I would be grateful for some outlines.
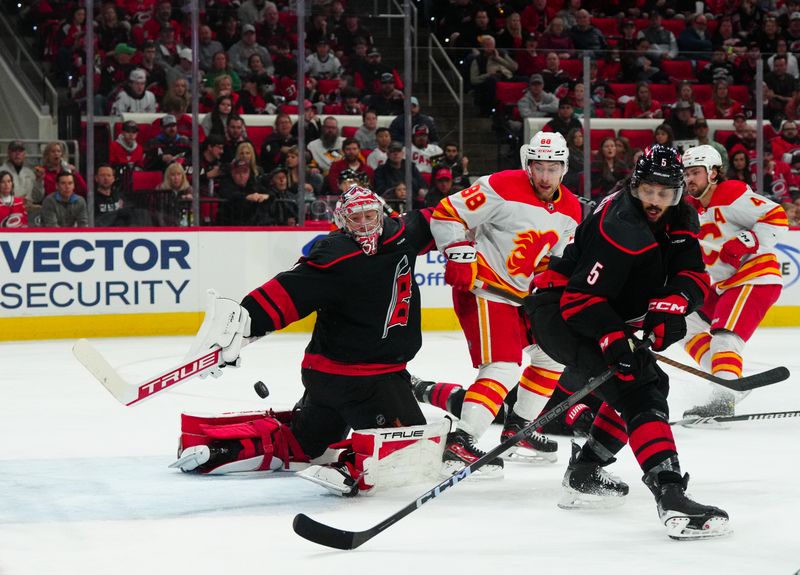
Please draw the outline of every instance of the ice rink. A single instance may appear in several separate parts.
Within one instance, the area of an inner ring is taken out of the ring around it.
[[[214,412],[291,407],[300,395],[299,364],[308,334],[273,335],[243,351],[243,367],[217,380],[193,380],[130,409],[117,403],[71,355],[71,341],[0,343],[0,574],[153,575],[181,573],[345,574],[510,573],[561,574],[792,574],[800,570],[800,418],[731,424],[727,430],[674,429],[682,465],[692,476],[688,490],[698,501],[722,507],[731,514],[732,537],[696,542],[672,542],[658,520],[653,498],[640,479],[641,472],[627,448],[610,470],[630,483],[631,492],[624,507],[601,511],[563,511],[556,507],[569,450],[568,439],[560,439],[559,462],[549,466],[508,463],[503,480],[469,479],[352,552],[336,551],[306,541],[293,534],[291,522],[298,511],[340,528],[359,530],[369,528],[431,487],[430,483],[344,500],[287,473],[263,477],[195,477],[166,468],[174,459],[181,412]],[[738,413],[800,410],[800,329],[761,329],[745,350],[746,373],[785,364],[794,374],[790,380],[755,391],[738,407]],[[94,339],[94,343],[130,381],[139,381],[178,361],[187,349],[190,338]],[[424,378],[468,384],[474,376],[461,333],[429,333],[410,371]],[[671,407],[674,419],[706,393],[704,381],[667,367],[672,379]],[[257,379],[267,383],[272,395],[264,401],[252,389]],[[497,444],[500,430],[495,427],[480,441],[483,448]],[[682,351],[669,350],[666,355],[688,363]],[[441,418],[442,412],[427,406],[425,414]]]

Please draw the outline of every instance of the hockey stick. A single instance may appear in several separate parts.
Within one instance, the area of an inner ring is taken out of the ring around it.
[[[123,379],[119,374],[87,339],[79,339],[73,347],[73,354],[84,367],[122,404],[128,406],[136,405],[160,392],[186,381],[198,375],[211,373],[221,362],[221,347],[215,346],[198,354],[184,362],[169,369],[138,384],[132,384]],[[243,347],[261,338],[243,338]]]
[[[403,508],[371,528],[363,531],[349,531],[335,528],[319,522],[302,513],[295,516],[293,526],[295,533],[308,540],[318,544],[338,549],[349,550],[355,549],[419,508],[423,505],[439,496],[446,490],[453,487],[524,439],[532,436],[535,430],[549,423],[561,415],[575,404],[607,381],[616,374],[616,368],[612,367],[601,374],[591,379],[585,386],[544,414],[476,460],[423,494]],[[650,340],[638,344],[637,348],[650,346]]]
[[[773,384],[789,379],[790,373],[786,367],[781,366],[735,379],[724,379],[704,371],[669,358],[651,350],[654,357],[661,362],[731,390],[738,391],[746,391]],[[485,283],[480,287],[485,291],[504,298],[512,302],[522,305],[523,299],[515,294],[494,286]]]
[[[721,423],[739,421],[750,421],[791,418],[796,417],[800,417],[800,410],[796,411],[769,412],[748,414],[741,415],[725,416],[692,417],[670,422],[670,425],[681,425],[690,424],[694,425],[701,424],[706,424]]]

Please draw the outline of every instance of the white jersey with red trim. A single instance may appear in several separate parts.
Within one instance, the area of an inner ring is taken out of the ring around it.
[[[698,200],[688,197],[689,202],[698,210],[701,227],[699,237],[705,262],[715,288],[720,292],[738,285],[783,284],[775,246],[788,228],[787,216],[783,207],[756,193],[745,182],[730,180],[718,184],[708,206],[703,207]],[[719,256],[722,245],[743,231],[751,231],[758,238],[758,249],[756,253],[745,256],[738,269],[722,261]]]
[[[562,184],[553,201],[544,202],[535,195],[527,173],[522,169],[504,171],[482,177],[472,186],[442,200],[435,210],[431,220],[431,230],[440,251],[454,242],[474,239],[478,257],[478,270],[475,293],[494,301],[506,301],[480,290],[481,282],[509,291],[521,297],[530,294],[534,274],[544,270],[551,255],[560,256],[568,243],[572,241],[577,226],[581,218],[581,206],[577,198]]]
[[[428,144],[423,150],[415,145],[412,145],[412,161],[421,174],[431,174],[433,170],[433,159],[444,154],[442,148],[435,144]]]

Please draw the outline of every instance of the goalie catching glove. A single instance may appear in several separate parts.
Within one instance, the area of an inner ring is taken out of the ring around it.
[[[443,250],[443,254],[447,259],[445,270],[445,282],[457,289],[468,291],[472,289],[477,275],[477,253],[472,243],[473,242],[463,241],[452,243]]]
[[[250,314],[234,300],[218,297],[214,290],[208,290],[206,301],[206,310],[203,322],[186,357],[190,359],[203,351],[217,346],[221,348],[220,361],[218,368],[210,371],[211,376],[218,377],[222,374],[220,368],[227,366],[239,367],[240,363],[239,355],[244,339],[250,336]],[[206,373],[200,376],[205,377]]]
[[[642,328],[646,337],[651,333],[653,337],[652,350],[661,352],[674,343],[684,338],[687,332],[686,321],[685,317],[689,309],[689,303],[686,297],[679,294],[674,294],[658,299],[650,300]]]

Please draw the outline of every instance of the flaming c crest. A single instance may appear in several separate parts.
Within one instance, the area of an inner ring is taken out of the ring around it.
[[[559,240],[558,235],[552,230],[541,232],[533,230],[518,233],[514,240],[515,248],[507,259],[506,263],[508,271],[512,276],[519,275],[526,277],[532,277],[536,266],[544,254],[548,252]]]

